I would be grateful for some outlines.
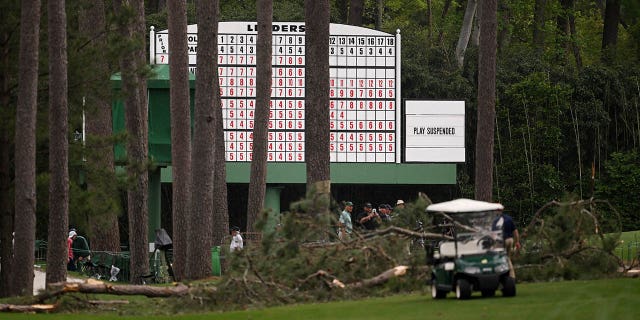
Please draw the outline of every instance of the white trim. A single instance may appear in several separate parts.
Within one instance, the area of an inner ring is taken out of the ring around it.
[[[155,27],[153,26],[150,27],[150,31],[149,40],[150,38],[149,44],[150,48],[149,53],[149,63],[153,65],[154,63],[155,65]]]

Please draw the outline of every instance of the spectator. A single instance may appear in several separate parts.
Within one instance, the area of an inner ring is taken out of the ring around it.
[[[353,229],[353,226],[351,218],[351,213],[353,210],[353,203],[349,201],[346,201],[344,210],[341,213],[339,219],[339,223],[338,236],[340,240],[349,240]]]
[[[404,209],[405,207],[405,203],[402,199],[398,199],[400,200],[397,200],[396,204],[396,208],[399,209]]]
[[[77,234],[75,230],[71,230],[68,235],[67,243],[68,251],[68,259],[67,270],[71,271],[75,271],[76,267],[74,258],[73,247],[72,249],[73,241],[77,238]]]
[[[361,227],[369,231],[374,230],[380,225],[381,220],[378,214],[375,209],[372,209],[372,203],[365,203],[363,210],[357,217],[358,222]]]
[[[505,249],[507,253],[509,266],[510,267],[509,276],[515,279],[515,271],[511,260],[513,255],[515,244],[515,250],[519,250],[521,246],[519,239],[519,233],[515,224],[511,216],[508,215],[501,210],[498,210],[498,215],[494,221],[493,220],[492,229],[494,231],[502,231],[502,235],[504,242]]]
[[[387,223],[391,222],[392,218],[391,214],[392,208],[389,204],[380,204],[378,208],[379,215],[382,222]]]
[[[89,244],[86,238],[78,234],[76,230],[72,228],[72,231],[76,232],[76,235],[73,240],[72,247],[74,262],[77,268],[79,263],[83,263],[86,259],[87,261],[91,259],[90,252]]]
[[[239,251],[243,249],[243,239],[241,235],[240,234],[240,228],[236,226],[233,226],[230,230],[232,238],[230,245],[230,251],[233,252],[237,250]]]

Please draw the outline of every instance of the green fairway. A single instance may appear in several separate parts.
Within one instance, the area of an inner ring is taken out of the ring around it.
[[[451,293],[446,300],[432,300],[430,296],[418,294],[404,295],[355,301],[300,305],[238,312],[196,314],[182,314],[171,316],[156,316],[124,317],[120,315],[85,315],[93,320],[108,319],[213,319],[275,319],[279,320],[292,319],[390,319],[394,320],[415,319],[577,319],[640,319],[640,309],[636,304],[640,299],[640,279],[618,279],[522,284],[518,284],[518,295],[514,298],[502,298],[499,293],[495,298],[482,298],[475,293],[471,300],[457,301]],[[67,319],[77,315],[63,314],[35,315],[13,314],[0,314],[1,319]]]

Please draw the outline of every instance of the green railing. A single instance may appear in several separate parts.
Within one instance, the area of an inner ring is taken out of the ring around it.
[[[35,252],[35,258],[36,264],[42,264],[46,263],[47,249],[47,242],[43,240],[36,240],[35,243],[34,254]]]
[[[83,261],[79,263],[79,270],[87,276],[97,278],[101,280],[108,281],[111,274],[111,265],[120,269],[117,275],[117,281],[126,282],[130,282],[130,255],[129,251],[114,252],[104,251],[94,251],[90,250],[90,262]],[[153,275],[153,282],[158,283],[164,283],[173,281],[172,272],[170,266],[172,259],[172,250],[161,251],[157,250],[149,254],[149,275]],[[43,240],[36,240],[34,251],[36,263],[41,264],[46,264],[47,242]],[[222,261],[225,258],[220,255]]]
[[[640,249],[639,251],[640,245],[640,241],[634,241],[630,242],[621,243],[615,250],[617,256],[621,258],[624,262],[628,264],[634,261],[634,259],[638,260],[639,258]]]

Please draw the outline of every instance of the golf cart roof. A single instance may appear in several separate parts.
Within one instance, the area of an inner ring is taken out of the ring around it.
[[[486,211],[503,210],[504,209],[503,205],[499,204],[462,198],[458,199],[429,205],[426,210],[432,212],[457,213]]]

